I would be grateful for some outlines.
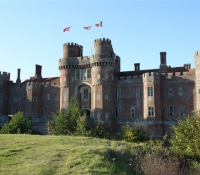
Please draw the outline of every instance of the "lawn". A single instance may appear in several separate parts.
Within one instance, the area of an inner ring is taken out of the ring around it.
[[[66,136],[51,136],[29,135],[25,135],[21,134],[17,135],[0,134],[0,174],[11,175],[23,175],[27,174],[32,175],[48,175],[77,174],[125,174],[135,174],[134,171],[133,161],[138,144],[130,143],[123,141],[112,141],[104,139],[80,137]]]

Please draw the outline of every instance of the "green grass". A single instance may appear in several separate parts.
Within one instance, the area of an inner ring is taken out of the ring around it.
[[[41,175],[46,175],[79,174],[134,174],[134,168],[132,165],[131,159],[135,160],[134,159],[135,152],[138,145],[133,143],[128,143],[124,141],[112,141],[104,139],[90,138],[81,137],[63,136],[50,136],[28,135],[18,135],[0,134],[0,175],[26,175],[24,174],[34,175],[40,174]]]

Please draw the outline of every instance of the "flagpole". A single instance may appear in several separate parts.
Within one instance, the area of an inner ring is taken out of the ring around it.
[[[72,44],[72,35],[70,30],[70,41]]]
[[[90,40],[91,48],[91,56],[93,54],[92,51],[92,29],[90,32],[90,38],[91,42]]]

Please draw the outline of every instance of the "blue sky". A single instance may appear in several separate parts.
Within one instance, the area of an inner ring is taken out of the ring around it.
[[[162,1],[89,1],[17,1],[0,1],[0,71],[11,72],[11,80],[16,81],[17,75],[17,69],[21,68],[21,76],[22,82],[35,74],[35,64],[42,64],[42,73],[43,77],[54,77],[59,76],[58,63],[58,59],[62,58],[62,47],[63,43],[70,42],[70,40],[83,46],[84,52],[84,56],[89,56],[91,53],[91,42],[93,44],[94,39],[103,37],[111,39],[115,53],[121,57],[121,71],[130,71],[134,69],[134,63],[140,63],[140,69],[153,69],[158,68],[160,64],[159,54],[162,50],[167,52],[167,64],[173,67],[181,66],[185,63],[190,63],[194,68],[194,52],[200,49],[200,2],[196,1]],[[103,21],[103,30],[94,26],[100,21]],[[62,32],[63,28],[71,26],[70,32]],[[89,31],[83,29],[84,26],[91,26],[93,30]]]

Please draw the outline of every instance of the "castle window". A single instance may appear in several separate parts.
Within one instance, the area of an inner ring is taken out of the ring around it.
[[[89,90],[90,89],[86,88],[82,91],[84,91],[84,99],[87,100],[89,99]]]
[[[148,87],[148,96],[153,96],[155,94],[153,92],[154,88],[152,87]]]
[[[116,107],[115,110],[115,116],[118,117],[118,107]]]
[[[76,69],[75,72],[75,76],[76,80],[79,80],[80,78],[80,69]]]
[[[179,96],[182,96],[183,95],[182,90],[182,86],[180,86],[179,89]]]
[[[86,69],[82,69],[82,73],[81,77],[82,75],[81,80],[84,81],[85,81],[87,76],[86,75]]]
[[[35,97],[33,97],[33,102],[37,102],[37,98]]]
[[[108,79],[108,73],[106,73],[105,76],[106,79]]]
[[[136,88],[136,98],[139,99],[140,97],[140,88]]]
[[[50,99],[50,94],[47,94],[47,100],[49,103]]]
[[[66,77],[64,77],[64,82],[66,82]]]
[[[100,100],[100,94],[97,94],[97,100]]]
[[[56,100],[58,103],[59,98],[57,94],[56,96]]]
[[[180,116],[183,116],[184,114],[183,106],[179,106],[179,112]]]
[[[87,69],[87,78],[91,78],[91,69]]]
[[[163,108],[163,113],[166,113],[166,108]]]
[[[40,110],[40,116],[43,116],[43,110]]]
[[[105,100],[108,100],[108,95],[106,93],[105,97]]]
[[[105,113],[105,119],[108,120],[108,113]]]
[[[169,87],[169,89],[168,93],[171,98],[173,96],[172,87]]]
[[[169,107],[170,115],[171,116],[175,115],[174,114],[174,110],[172,106]]]
[[[100,122],[100,113],[97,113],[97,118]]]
[[[135,117],[135,106],[131,106],[131,110],[130,113],[131,117]]]
[[[118,99],[118,89],[116,88],[114,92],[115,92],[114,97],[115,95],[115,99]]]
[[[97,77],[97,79],[100,79],[100,74],[98,74]]]
[[[149,117],[153,117],[154,115],[154,106],[149,106],[148,109],[148,115]]]

